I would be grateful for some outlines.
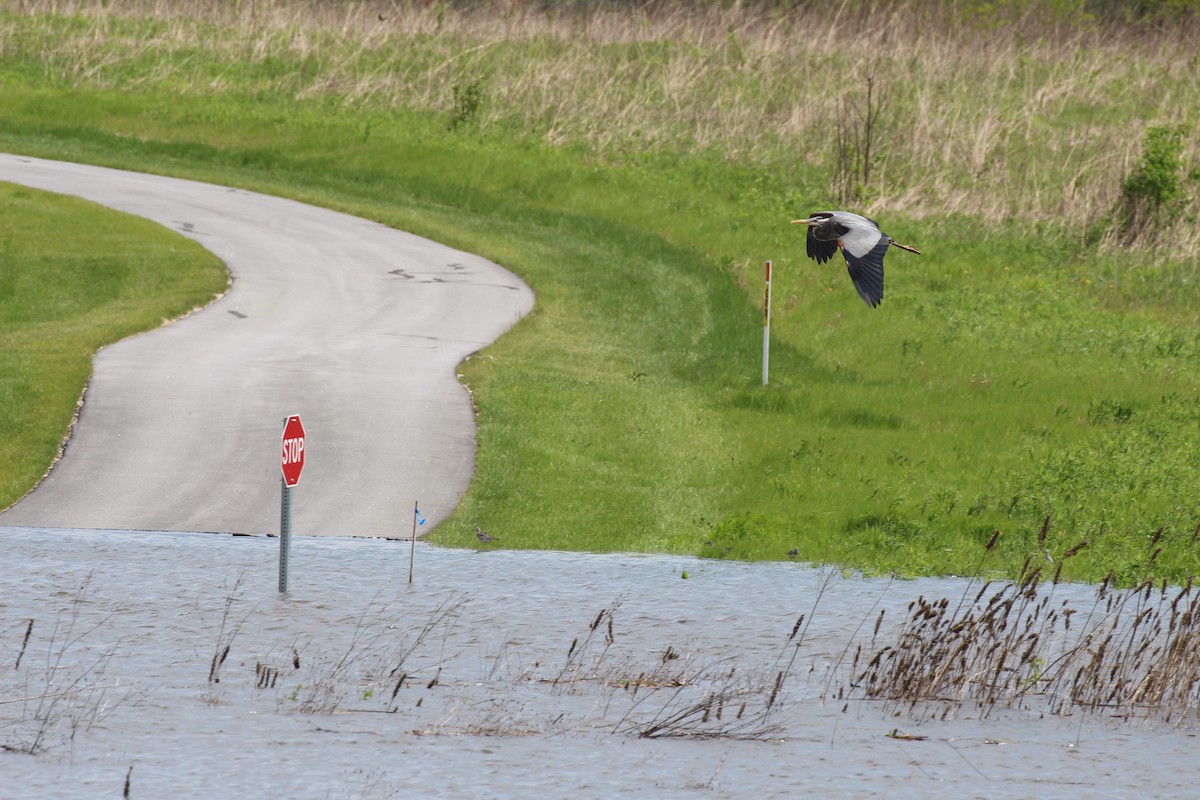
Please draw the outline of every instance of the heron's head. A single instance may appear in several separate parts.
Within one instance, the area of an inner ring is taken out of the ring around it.
[[[810,217],[803,219],[793,220],[791,224],[801,224],[809,226],[816,226],[826,221],[832,217],[831,212],[817,212],[810,215]]]

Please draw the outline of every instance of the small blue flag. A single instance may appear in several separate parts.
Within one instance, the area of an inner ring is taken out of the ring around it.
[[[419,509],[416,507],[414,507],[414,511],[418,525],[425,525],[426,520],[420,513]]]

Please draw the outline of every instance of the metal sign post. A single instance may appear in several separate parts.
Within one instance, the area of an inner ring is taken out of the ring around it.
[[[291,488],[287,484],[286,480],[281,478],[282,495],[281,500],[280,543],[278,592],[287,594],[289,572],[290,544],[292,520]]]
[[[769,366],[769,346],[770,324],[772,261],[766,261],[765,276],[764,317],[762,372],[762,382],[764,386],[768,384]]]

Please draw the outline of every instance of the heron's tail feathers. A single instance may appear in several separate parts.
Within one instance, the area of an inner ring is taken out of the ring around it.
[[[889,237],[889,241],[891,245],[916,254],[920,255],[921,253],[917,248],[910,246],[902,244]]]

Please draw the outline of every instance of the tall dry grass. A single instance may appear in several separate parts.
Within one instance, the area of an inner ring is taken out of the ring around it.
[[[948,715],[966,700],[987,714],[996,706],[1025,707],[1041,702],[1052,715],[1097,712],[1128,719],[1153,719],[1174,723],[1196,716],[1200,692],[1200,599],[1190,575],[1182,586],[1146,579],[1131,588],[1116,588],[1111,573],[1098,588],[1091,607],[1055,597],[1064,563],[1090,545],[1085,539],[1066,551],[1058,561],[1043,565],[1039,554],[1028,557],[1018,579],[997,586],[985,581],[972,598],[970,583],[959,598],[928,599],[922,596],[911,602],[898,628],[880,641],[878,635],[884,616],[881,611],[866,650],[859,646],[854,658],[852,691],[895,708]],[[1162,553],[1161,530],[1153,538],[1147,567]],[[1046,520],[1038,539],[1039,547],[1045,544],[1050,519]],[[999,536],[999,531],[986,546],[990,551]]]
[[[1188,128],[1184,164],[1200,164],[1200,136],[1195,136],[1200,95],[1200,25],[1186,18],[1171,26],[1118,24],[1062,13],[1047,15],[1038,3],[1022,4],[1023,14],[947,13],[944,4],[917,1],[897,5],[860,2],[787,8],[751,2],[725,6],[667,1],[630,7],[584,4],[545,9],[515,2],[481,5],[303,2],[17,0],[0,26],[0,45],[7,54],[34,47],[51,80],[117,87],[161,86],[189,92],[257,91],[305,99],[328,98],[353,107],[401,107],[451,115],[485,130],[503,128],[559,145],[582,145],[610,159],[636,158],[647,152],[705,152],[785,173],[812,170],[829,174],[828,198],[879,213],[902,210],[906,215],[969,214],[991,223],[1012,219],[1059,220],[1083,234],[1110,219],[1149,126],[1169,124]],[[1200,254],[1194,223],[1181,219],[1160,241],[1184,257]],[[54,19],[40,38],[28,35]]]

